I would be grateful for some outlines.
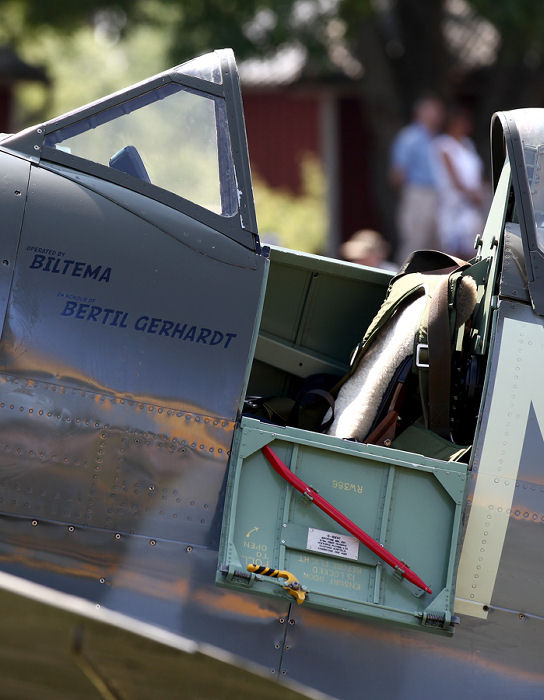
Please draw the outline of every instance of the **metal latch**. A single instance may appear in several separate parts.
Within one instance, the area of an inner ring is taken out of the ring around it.
[[[437,612],[429,611],[422,614],[422,624],[429,627],[439,627],[444,629],[460,624],[460,618],[456,615],[452,615],[448,612]]]
[[[305,600],[306,596],[306,591],[293,574],[287,571],[275,569],[269,567],[250,564],[246,567],[248,571],[254,574],[259,575],[269,576],[273,578],[281,578],[286,580],[286,584],[281,584],[283,589],[295,598],[298,604],[302,604]]]

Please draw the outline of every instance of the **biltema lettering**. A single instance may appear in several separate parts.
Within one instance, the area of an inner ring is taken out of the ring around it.
[[[66,259],[60,257],[48,256],[41,254],[34,254],[33,262],[28,266],[32,269],[39,269],[45,272],[84,278],[90,278],[100,282],[109,282],[111,274],[111,267],[104,267],[101,265],[93,265],[85,262]]]
[[[117,309],[103,307],[88,303],[79,303],[75,301],[66,301],[61,316],[104,325],[126,329],[128,328],[138,332],[165,337],[177,340],[227,349],[237,334],[220,330],[202,327],[182,322],[143,315],[138,317],[132,324],[128,312]]]

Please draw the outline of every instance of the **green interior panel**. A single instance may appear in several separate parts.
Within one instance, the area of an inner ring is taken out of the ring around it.
[[[278,396],[294,393],[301,380],[310,375],[324,372],[341,376],[347,371],[352,350],[361,339],[367,327],[383,301],[391,277],[391,273],[293,251],[272,248],[270,269],[261,323],[249,385],[249,394]]]
[[[440,461],[396,450],[347,441],[329,436],[293,428],[282,428],[244,417],[236,433],[231,456],[217,582],[250,592],[283,597],[290,595],[277,580],[264,575],[247,573],[248,563],[289,571],[308,592],[304,605],[356,615],[378,618],[451,635],[456,564],[467,471],[465,464]],[[350,519],[418,574],[434,593],[429,594],[404,579],[274,471],[260,450],[267,443],[290,469]],[[337,542],[332,551],[327,543]]]

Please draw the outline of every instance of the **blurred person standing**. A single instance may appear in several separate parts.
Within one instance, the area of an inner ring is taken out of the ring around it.
[[[397,220],[399,238],[396,259],[401,263],[416,249],[436,249],[438,245],[437,222],[437,176],[433,141],[442,126],[444,114],[444,107],[441,100],[433,96],[426,96],[417,101],[414,107],[412,123],[402,129],[395,138],[392,145],[390,178],[393,186],[399,193]]]
[[[437,156],[438,194],[438,228],[441,250],[468,260],[474,256],[474,244],[477,234],[482,233],[484,222],[482,207],[484,197],[482,177],[483,165],[474,145],[469,136],[472,132],[473,124],[469,112],[462,107],[455,107],[447,115],[445,129],[445,133],[435,138],[434,145]]]

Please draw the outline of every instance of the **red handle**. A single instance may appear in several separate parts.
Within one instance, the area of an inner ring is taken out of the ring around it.
[[[330,503],[290,470],[268,445],[262,448],[263,453],[276,472],[299,492],[308,496],[312,502],[333,519],[385,562],[397,571],[409,581],[431,595],[432,590],[405,564],[350,520]]]

